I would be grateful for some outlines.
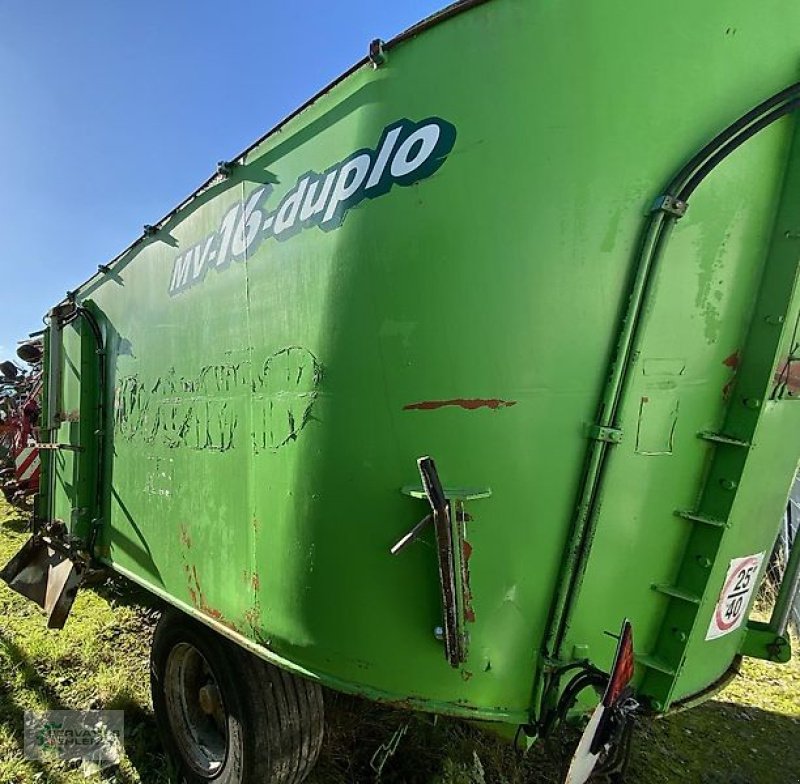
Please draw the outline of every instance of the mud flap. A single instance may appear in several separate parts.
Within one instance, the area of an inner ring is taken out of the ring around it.
[[[32,536],[0,572],[0,578],[8,584],[11,589],[31,600],[44,609],[48,616],[48,628],[62,629],[70,612],[84,573],[85,566],[82,561],[69,555],[63,547],[56,546],[47,536]]]

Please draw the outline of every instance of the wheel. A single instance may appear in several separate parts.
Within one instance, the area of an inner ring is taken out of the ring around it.
[[[156,719],[164,746],[177,765],[186,784],[299,784],[308,776],[318,757],[323,735],[323,697],[319,685],[294,676],[259,659],[183,613],[170,608],[162,616],[156,629],[151,650],[151,688]]]

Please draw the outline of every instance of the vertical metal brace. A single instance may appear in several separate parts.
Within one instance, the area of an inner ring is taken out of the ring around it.
[[[57,430],[61,423],[61,399],[63,355],[63,329],[59,308],[53,308],[49,315],[49,350],[47,388],[47,418],[44,427],[49,430]]]
[[[784,573],[780,588],[769,623],[769,628],[777,635],[782,637],[786,635],[793,608],[793,603],[800,587],[800,540],[794,543]]]
[[[433,458],[428,457],[419,458],[418,465],[424,490],[432,509],[437,545],[438,565],[442,595],[445,653],[448,661],[452,667],[458,667],[466,658],[466,651],[463,607],[464,602],[461,576],[463,572],[463,537],[459,535],[459,528],[452,525],[456,517],[444,493]]]
[[[443,489],[433,458],[424,457],[417,460],[423,487],[404,487],[401,492],[414,498],[427,499],[432,511],[408,533],[401,538],[390,550],[393,555],[397,555],[419,537],[429,524],[434,523],[441,593],[443,621],[441,636],[445,644],[445,652],[448,663],[455,668],[466,661],[468,653],[468,634],[465,627],[467,622],[473,620],[468,574],[467,551],[468,545],[465,535],[465,523],[468,518],[463,509],[464,501],[490,497],[490,489]]]

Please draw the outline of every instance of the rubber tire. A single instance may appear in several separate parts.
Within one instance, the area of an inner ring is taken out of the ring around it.
[[[155,715],[163,745],[176,764],[186,784],[302,784],[314,767],[321,747],[324,731],[324,712],[322,691],[319,685],[293,675],[256,657],[216,632],[171,607],[164,612],[156,628],[151,649],[151,689]],[[186,764],[173,737],[165,702],[163,679],[170,650],[179,643],[189,643],[200,651],[213,671],[227,712],[228,745],[226,764],[211,778],[199,775]]]

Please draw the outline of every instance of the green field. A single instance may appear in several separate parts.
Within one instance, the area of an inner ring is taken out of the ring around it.
[[[110,581],[80,593],[72,616],[63,632],[47,632],[40,610],[0,585],[0,784],[76,784],[87,780],[82,772],[25,760],[22,751],[22,717],[25,710],[108,708],[125,710],[125,758],[119,767],[105,772],[101,780],[131,784],[177,784],[161,751],[151,711],[148,689],[148,645],[158,614],[145,595],[120,582]],[[800,780],[800,660],[796,657],[788,667],[747,661],[742,676],[716,699],[699,708],[660,721],[639,723],[628,780],[636,784],[798,784]],[[506,745],[463,723],[383,708],[349,697],[329,693],[327,701],[327,738],[312,784],[339,784],[377,781],[375,770],[386,756],[380,781],[410,784],[512,784],[557,782],[573,735],[547,741],[522,760]],[[0,561],[5,562],[26,538],[26,522],[0,500]],[[381,750],[402,733],[395,755],[388,756]]]

